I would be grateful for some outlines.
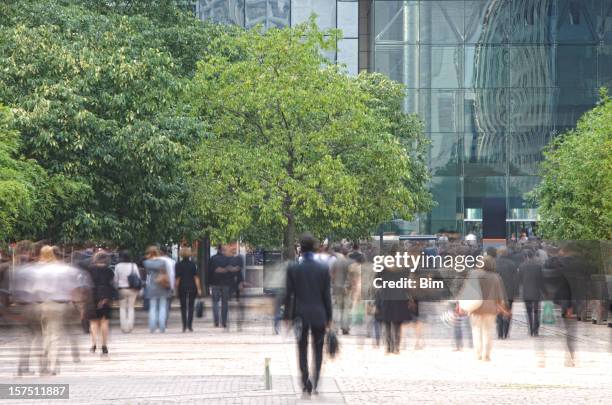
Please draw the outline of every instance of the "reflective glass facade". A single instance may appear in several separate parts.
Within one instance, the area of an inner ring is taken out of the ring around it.
[[[293,26],[308,20],[313,12],[317,15],[317,23],[321,29],[338,28],[342,30],[344,38],[339,41],[337,52],[327,55],[329,59],[346,65],[349,73],[354,75],[358,74],[358,0],[195,0],[195,15],[204,20],[211,20],[222,23],[235,24],[245,27],[250,28],[260,24],[269,29],[274,27]]]
[[[466,222],[470,216],[478,218],[486,201],[497,200],[505,204],[507,221],[534,215],[534,210],[529,210],[522,196],[538,183],[538,163],[542,158],[542,148],[557,134],[574,126],[580,115],[596,104],[599,86],[612,87],[612,0],[478,0],[402,1],[374,0],[371,4],[371,67],[408,86],[405,107],[408,112],[418,112],[425,121],[427,134],[431,141],[429,163],[432,174],[431,190],[438,205],[421,224],[421,232],[437,232],[443,229],[464,232],[478,226],[478,222]]]

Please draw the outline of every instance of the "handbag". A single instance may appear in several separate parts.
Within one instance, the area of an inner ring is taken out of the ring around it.
[[[335,332],[331,330],[327,332],[326,340],[326,344],[327,352],[330,358],[335,358],[338,353],[340,348],[339,341]]]
[[[128,285],[130,289],[139,290],[142,288],[142,279],[141,279],[139,274],[137,274],[134,270],[134,264],[132,264],[132,271],[130,275],[128,277]]]
[[[156,276],[155,281],[159,286],[163,288],[168,289],[170,288],[170,280],[168,275],[165,269],[164,269]]]
[[[204,314],[204,303],[202,299],[198,299],[195,306],[196,317],[199,318],[203,318]]]
[[[460,293],[458,298],[459,306],[464,312],[471,313],[475,311],[482,306],[482,293],[478,277],[468,277],[465,281],[463,288]]]

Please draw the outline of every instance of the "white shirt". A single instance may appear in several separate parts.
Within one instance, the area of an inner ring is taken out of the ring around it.
[[[115,265],[115,282],[118,288],[129,288],[129,283],[128,278],[132,273],[136,274],[140,277],[139,269],[135,263],[129,263],[121,262]]]

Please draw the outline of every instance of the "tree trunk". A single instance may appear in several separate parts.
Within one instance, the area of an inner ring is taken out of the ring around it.
[[[293,216],[292,214],[287,214],[287,224],[284,230],[283,243],[283,249],[284,247],[283,256],[284,260],[295,260],[295,248],[294,248],[296,240],[296,228]]]

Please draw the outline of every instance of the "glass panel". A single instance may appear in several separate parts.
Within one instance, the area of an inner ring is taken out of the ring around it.
[[[549,132],[553,129],[554,117],[558,94],[558,89],[548,88],[529,88],[525,89],[510,89],[510,127],[513,132],[529,132],[536,131]]]
[[[599,46],[598,65],[598,87],[606,87],[612,90],[612,45]]]
[[[426,131],[431,132],[459,132],[462,125],[460,121],[461,117],[461,94],[459,91],[445,90],[420,90],[420,114],[425,123]]]
[[[542,150],[553,138],[553,132],[525,132],[523,133],[511,133],[508,137],[508,148],[509,170],[509,175],[537,175],[539,172],[539,165],[543,158]]]
[[[553,47],[545,46],[511,46],[509,50],[510,60],[510,87],[525,87],[529,88],[542,87],[550,87],[554,86],[554,72],[553,68],[554,54]]]
[[[358,75],[358,39],[343,39],[338,41],[338,51],[337,60],[338,64],[344,64],[347,66],[347,70],[350,75]]]
[[[502,46],[465,46],[465,87],[482,88],[493,88],[508,87],[509,77],[508,55],[509,53],[508,49]]]
[[[336,2],[328,0],[301,0],[291,2],[291,22],[293,26],[303,22],[307,21],[313,13],[317,15],[317,23],[320,29],[324,30],[336,27]]]
[[[599,98],[597,90],[586,90],[571,88],[561,88],[559,94],[559,98],[555,123],[557,127],[573,127],[581,116],[588,110],[593,108]]]
[[[540,181],[540,177],[534,176],[522,176],[514,177],[509,177],[508,198],[508,203],[511,213],[513,209],[532,208],[532,204],[528,203],[525,198],[525,194],[533,190]],[[526,210],[521,213],[529,212]]]
[[[499,44],[506,41],[508,36],[508,9],[505,5],[506,2],[496,2],[477,0],[465,0],[465,33],[466,43],[475,44]]]
[[[461,175],[460,158],[460,135],[450,133],[448,134],[431,134],[430,139],[431,143],[429,151],[429,167],[433,176],[457,176]]]
[[[404,111],[407,113],[411,113],[418,114],[420,110],[419,109],[419,90],[413,89],[407,89],[405,98],[404,103]]]
[[[420,3],[420,43],[431,44],[460,44],[463,42],[464,30],[464,1],[428,1]]]
[[[507,89],[499,89],[483,90],[478,89],[471,91],[466,91],[465,96],[464,122],[466,132],[502,133],[507,130],[509,111],[509,98]]]
[[[461,181],[460,177],[449,176],[447,177],[436,176],[431,179],[430,188],[433,198],[438,204],[432,210],[429,219],[431,232],[438,232],[443,230],[450,231],[457,231],[461,232],[460,221],[462,214]]]
[[[289,26],[290,12],[290,0],[268,0],[268,28],[277,27],[282,27]]]
[[[388,75],[391,79],[404,84],[410,88],[416,88],[418,85],[417,77],[418,67],[418,47],[415,45],[377,45],[376,50],[375,71]],[[404,69],[405,60],[408,62],[407,69]]]
[[[490,176],[505,175],[506,171],[506,138],[504,134],[469,133],[465,135],[463,143],[463,171],[465,176]]]
[[[549,44],[553,42],[552,33],[554,28],[553,7],[553,1],[547,0],[527,0],[525,1],[516,1],[504,2],[510,16],[509,25],[510,29],[509,42],[515,44]]]
[[[260,24],[266,27],[267,25],[267,0],[246,0],[246,27],[250,28]]]
[[[597,28],[597,23],[601,14],[601,5],[600,0],[557,0],[558,13],[556,31],[556,40],[560,43],[594,43],[598,41]]]
[[[584,45],[582,46],[558,46],[556,58],[557,82],[558,86],[563,87],[593,88],[597,87],[597,47]],[[612,70],[612,66],[608,65],[608,70]]]
[[[398,41],[417,44],[418,36],[419,14],[418,1],[376,1],[374,4],[374,34],[375,41]]]
[[[603,13],[602,11],[603,20],[601,24],[602,28],[601,34],[601,38],[603,39],[606,44],[612,44],[612,2],[603,2]]]
[[[506,177],[500,176],[495,177],[464,177],[464,205],[465,209],[483,208],[483,198],[506,198]]]
[[[244,0],[199,0],[197,9],[199,18],[203,20],[211,20],[218,23],[227,24],[236,24],[244,27]]]
[[[345,38],[358,38],[358,11],[359,11],[357,2],[338,2],[338,28],[341,29]]]
[[[461,47],[442,47],[420,46],[420,88],[459,88],[462,84],[463,51]]]

